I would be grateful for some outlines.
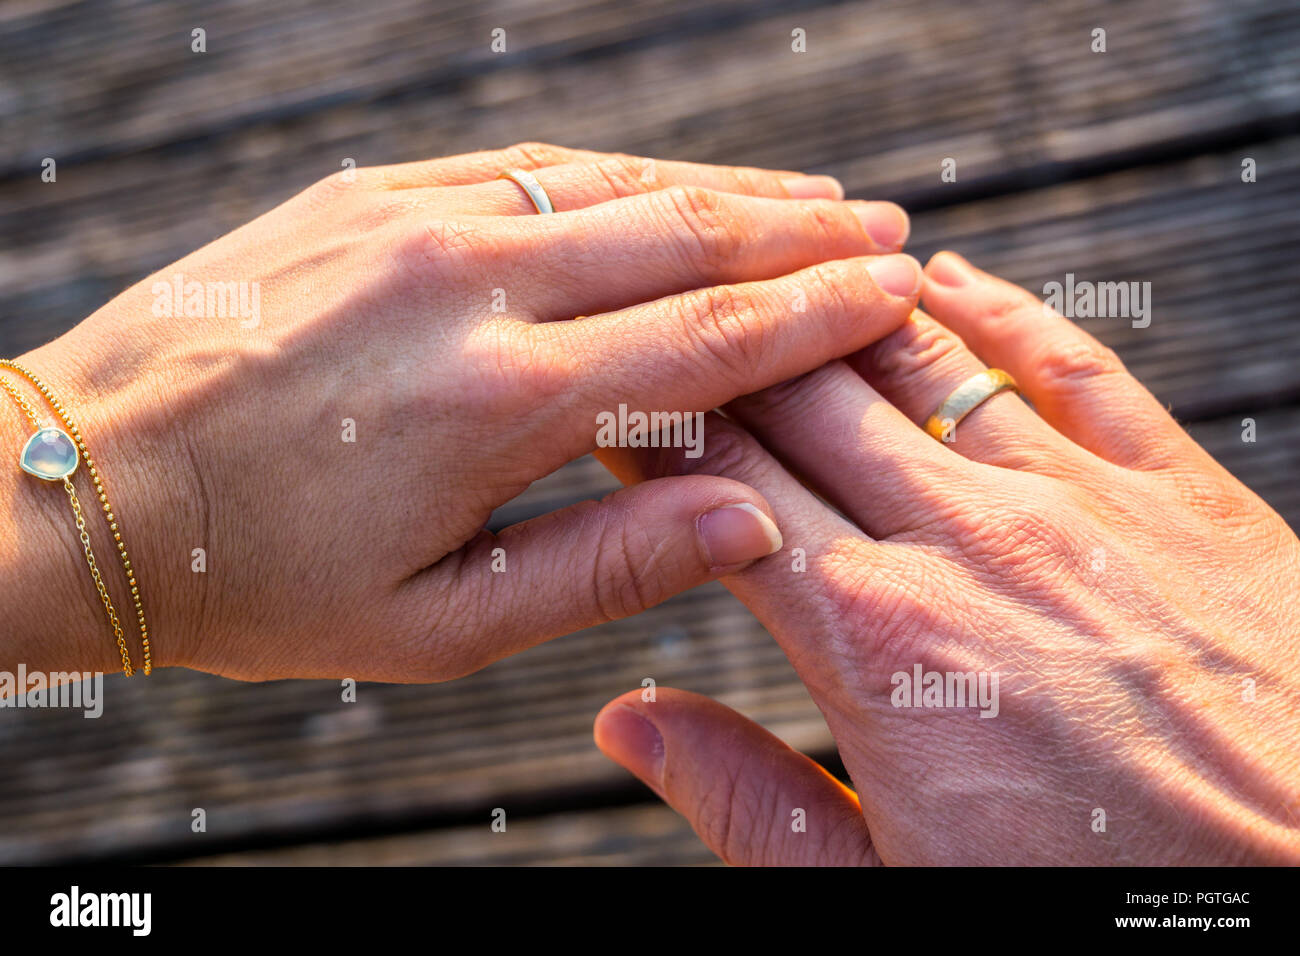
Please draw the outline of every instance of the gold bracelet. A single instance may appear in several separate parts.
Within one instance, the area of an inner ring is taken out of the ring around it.
[[[44,426],[30,405],[12,383],[0,376],[0,384],[15,400],[37,430],[25,447],[20,460],[23,470],[45,481],[61,481],[69,498],[87,563],[104,607],[122,658],[124,674],[131,677],[134,672],[119,619],[93,555],[80,502],[71,479],[80,461],[84,460],[118,550],[119,557],[128,579],[140,629],[143,654],[143,671],[146,676],[151,674],[152,666],[147,623],[137,580],[113,510],[97,470],[78,428],[60,401],[53,396],[48,386],[30,371],[15,362],[0,359],[0,367],[10,368],[27,378],[48,402],[67,430]]]

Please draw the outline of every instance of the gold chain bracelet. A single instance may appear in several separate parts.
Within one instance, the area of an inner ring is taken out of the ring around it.
[[[78,428],[68,412],[44,382],[24,367],[12,361],[0,359],[0,367],[13,369],[29,380],[48,402],[68,431],[45,427],[30,405],[12,383],[0,376],[0,384],[15,400],[37,430],[25,446],[20,462],[23,470],[46,481],[61,480],[72,506],[75,520],[88,566],[112,628],[122,658],[124,674],[131,677],[134,672],[119,619],[93,555],[80,502],[71,479],[79,461],[84,461],[115,542],[122,565],[128,579],[140,629],[143,654],[143,671],[146,676],[151,674],[152,664],[147,623],[137,580],[114,512],[97,469]]]

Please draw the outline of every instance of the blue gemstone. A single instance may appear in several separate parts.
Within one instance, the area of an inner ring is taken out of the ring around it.
[[[77,447],[66,433],[56,428],[43,428],[35,433],[27,443],[20,459],[20,465],[24,471],[44,480],[59,480],[72,474],[77,467],[79,460]]]

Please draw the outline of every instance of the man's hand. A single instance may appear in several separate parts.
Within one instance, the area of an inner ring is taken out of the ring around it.
[[[827,719],[857,795],[751,722],[714,701],[661,689],[652,704],[631,693],[611,703],[596,721],[596,742],[688,817],[713,850],[733,863],[1048,864],[1300,863],[1300,639],[1293,586],[1300,577],[1300,543],[1280,517],[1197,447],[1109,350],[1033,297],[945,252],[927,266],[925,308],[894,334],[850,358],[730,404],[731,421],[710,420],[704,457],[690,461],[670,452],[602,451],[601,458],[627,482],[683,473],[729,476],[763,492],[784,532],[783,550],[724,580],[779,640]],[[1010,371],[1040,414],[1009,392],[991,398],[959,424],[952,443],[937,442],[916,426],[984,363]],[[777,463],[777,456],[844,515],[833,512]],[[795,548],[806,553],[807,571],[796,571]]]

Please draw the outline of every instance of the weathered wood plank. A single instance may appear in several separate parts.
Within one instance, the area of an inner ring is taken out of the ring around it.
[[[193,864],[223,866],[492,866],[515,865],[604,866],[721,865],[681,816],[660,803],[563,813],[508,822],[505,832],[493,832],[487,823],[413,832],[394,836],[223,854],[193,860]]]
[[[161,671],[147,686],[107,677],[105,716],[95,721],[64,711],[9,711],[0,723],[0,739],[10,771],[0,785],[0,862],[89,857],[122,852],[188,855],[203,851],[204,836],[189,833],[190,811],[201,806],[208,812],[208,840],[219,844],[273,834],[315,833],[355,818],[384,821],[478,811],[485,803],[512,811],[540,800],[625,783],[625,774],[596,751],[589,732],[594,713],[613,695],[641,686],[643,677],[716,695],[751,714],[800,747],[825,750],[828,740],[822,719],[767,634],[717,586],[692,593],[636,619],[592,630],[527,652],[461,681],[430,687],[362,686],[357,704],[341,704],[338,686],[327,682],[287,682],[273,686],[244,685],[185,672]]]
[[[923,257],[944,246],[960,250],[977,263],[1035,290],[1071,271],[1079,280],[1152,282],[1153,319],[1148,329],[1133,329],[1128,320],[1084,320],[1087,327],[1120,352],[1130,368],[1182,417],[1189,419],[1300,395],[1300,336],[1295,334],[1295,302],[1300,276],[1293,267],[1300,243],[1300,138],[1116,173],[1021,194],[925,211],[914,217],[913,251]],[[0,257],[0,351],[19,352],[48,340],[128,284],[257,212],[245,190],[257,176],[223,175],[219,191],[203,193],[192,180],[168,180],[161,159],[131,168],[136,181],[105,208],[76,219],[82,200],[94,211],[88,183],[58,184],[42,195],[0,183],[0,197],[21,194],[34,204],[0,215],[0,234],[10,238]],[[1239,173],[1242,155],[1258,160],[1259,182],[1242,183]],[[64,197],[39,204],[39,195]],[[164,197],[151,193],[155,180]]]
[[[221,135],[246,126],[366,106],[377,121],[348,127],[373,133],[414,105],[410,118],[456,113],[450,127],[480,138],[573,137],[600,144],[662,146],[665,130],[687,154],[773,162],[791,157],[841,165],[854,183],[910,188],[936,183],[939,157],[960,156],[964,181],[1005,175],[1047,161],[1069,161],[1294,117],[1300,12],[1262,0],[1227,5],[1206,0],[1098,4],[1084,0],[1035,5],[999,0],[973,5],[940,0],[884,0],[872,3],[711,2],[687,5],[659,0],[584,0],[534,5],[520,0],[429,5],[418,0],[252,2],[146,4],[27,3],[0,20],[0,84],[13,127],[24,132],[3,158],[3,174],[35,168],[43,156],[98,156]],[[189,32],[199,25],[208,31],[208,53],[191,53]],[[507,53],[494,53],[489,42],[496,27],[507,32]],[[791,52],[791,29],[807,31],[807,53]],[[1091,52],[1091,30],[1107,29],[1107,52]]]
[[[923,259],[940,248],[956,248],[981,266],[1041,294],[1047,281],[1063,282],[1068,272],[1078,280],[1149,282],[1152,310],[1149,328],[1134,328],[1130,318],[1079,319],[1081,325],[1119,352],[1131,371],[1184,421],[1300,398],[1300,348],[1295,302],[1300,276],[1291,266],[1300,250],[1300,164],[1294,139],[1118,173],[1023,194],[935,210],[916,217],[911,249]],[[1241,156],[1255,157],[1267,171],[1255,184],[1240,181]]]
[[[1300,140],[1262,141],[1296,128],[1300,74],[1300,9],[1269,3],[1168,2],[957,5],[930,0],[830,4],[614,2],[444,4],[436,22],[417,0],[143,5],[32,0],[0,12],[0,354],[21,351],[65,329],[126,285],[291,195],[350,156],[371,165],[533,138],[710,161],[816,168],[841,175],[852,192],[916,201],[915,250],[950,247],[1032,289],[1072,271],[1079,279],[1152,281],[1156,310],[1149,330],[1106,319],[1089,323],[1176,412],[1220,459],[1300,527],[1300,426],[1296,320]],[[0,780],[0,863],[125,858],[185,859],[269,840],[303,839],[304,848],[222,856],[222,862],[706,862],[712,859],[675,813],[655,806],[537,815],[538,808],[626,793],[628,776],[594,750],[589,723],[600,705],[646,678],[722,697],[807,751],[829,752],[826,726],[770,637],[722,588],[712,585],[639,617],[553,642],[455,683],[433,687],[363,686],[359,703],[344,705],[329,681],[249,685],[167,670],[146,685],[110,678],[106,716],[94,722],[60,711],[6,711],[0,730],[8,771]],[[590,458],[545,479],[496,517],[510,522],[614,487]],[[986,190],[1015,191],[1153,156],[1167,162],[981,202],[964,202]],[[506,835],[463,822],[499,806],[518,816]],[[413,829],[408,835],[332,844],[353,825]],[[189,29],[207,25],[212,52],[203,60],[188,52]],[[512,54],[496,59],[486,43],[493,25],[508,28]],[[1242,185],[1237,170],[1243,155],[1259,159],[1260,182]],[[38,182],[39,159],[60,159],[58,183]],[[1092,27],[1108,29],[1109,53],[1087,52]],[[809,53],[789,53],[789,30],[808,29]],[[938,162],[958,159],[958,183],[940,184]],[[208,810],[208,834],[189,831],[194,807]],[[1258,442],[1241,442],[1241,418],[1257,418]],[[1245,144],[1193,156],[1212,142]]]
[[[1207,0],[1117,5],[1106,10],[1111,50],[1095,55],[1073,39],[1097,19],[1096,4],[954,6],[936,1],[837,5],[774,15],[771,6],[716,3],[692,14],[666,3],[545,5],[502,4],[449,7],[430,32],[427,9],[413,0],[391,0],[377,11],[334,2],[303,16],[299,4],[105,5],[93,17],[79,4],[50,3],[0,22],[1,89],[9,89],[5,154],[30,151],[0,192],[0,266],[5,292],[30,288],[67,324],[124,285],[263,211],[352,156],[363,164],[418,158],[532,137],[708,160],[825,168],[842,176],[852,191],[944,202],[989,181],[1040,181],[1053,163],[1080,161],[1108,148],[1131,154],[1140,144],[1262,120],[1282,124],[1298,106],[1300,14],[1265,3],[1238,4],[1229,11]],[[479,37],[496,22],[520,22],[529,49],[552,49],[485,70],[472,58],[452,58],[459,79],[379,101],[339,97],[330,78],[315,112],[285,108],[250,126],[215,118],[187,127],[190,114],[263,115],[256,102],[320,90],[317,62],[326,62],[362,92],[372,72],[403,79],[436,56],[424,43],[462,45],[498,64]],[[171,36],[208,16],[235,50],[198,57]],[[45,123],[117,144],[116,151],[61,140]],[[788,27],[797,19],[812,39],[806,55],[789,52]],[[39,183],[39,160],[63,157],[59,183]],[[958,160],[958,183],[940,184],[937,167],[944,156]],[[582,44],[615,44],[609,55],[575,56]],[[137,143],[130,135],[141,122],[152,131]],[[1016,57],[987,55],[1011,46]],[[88,54],[112,48],[113,58]]]

